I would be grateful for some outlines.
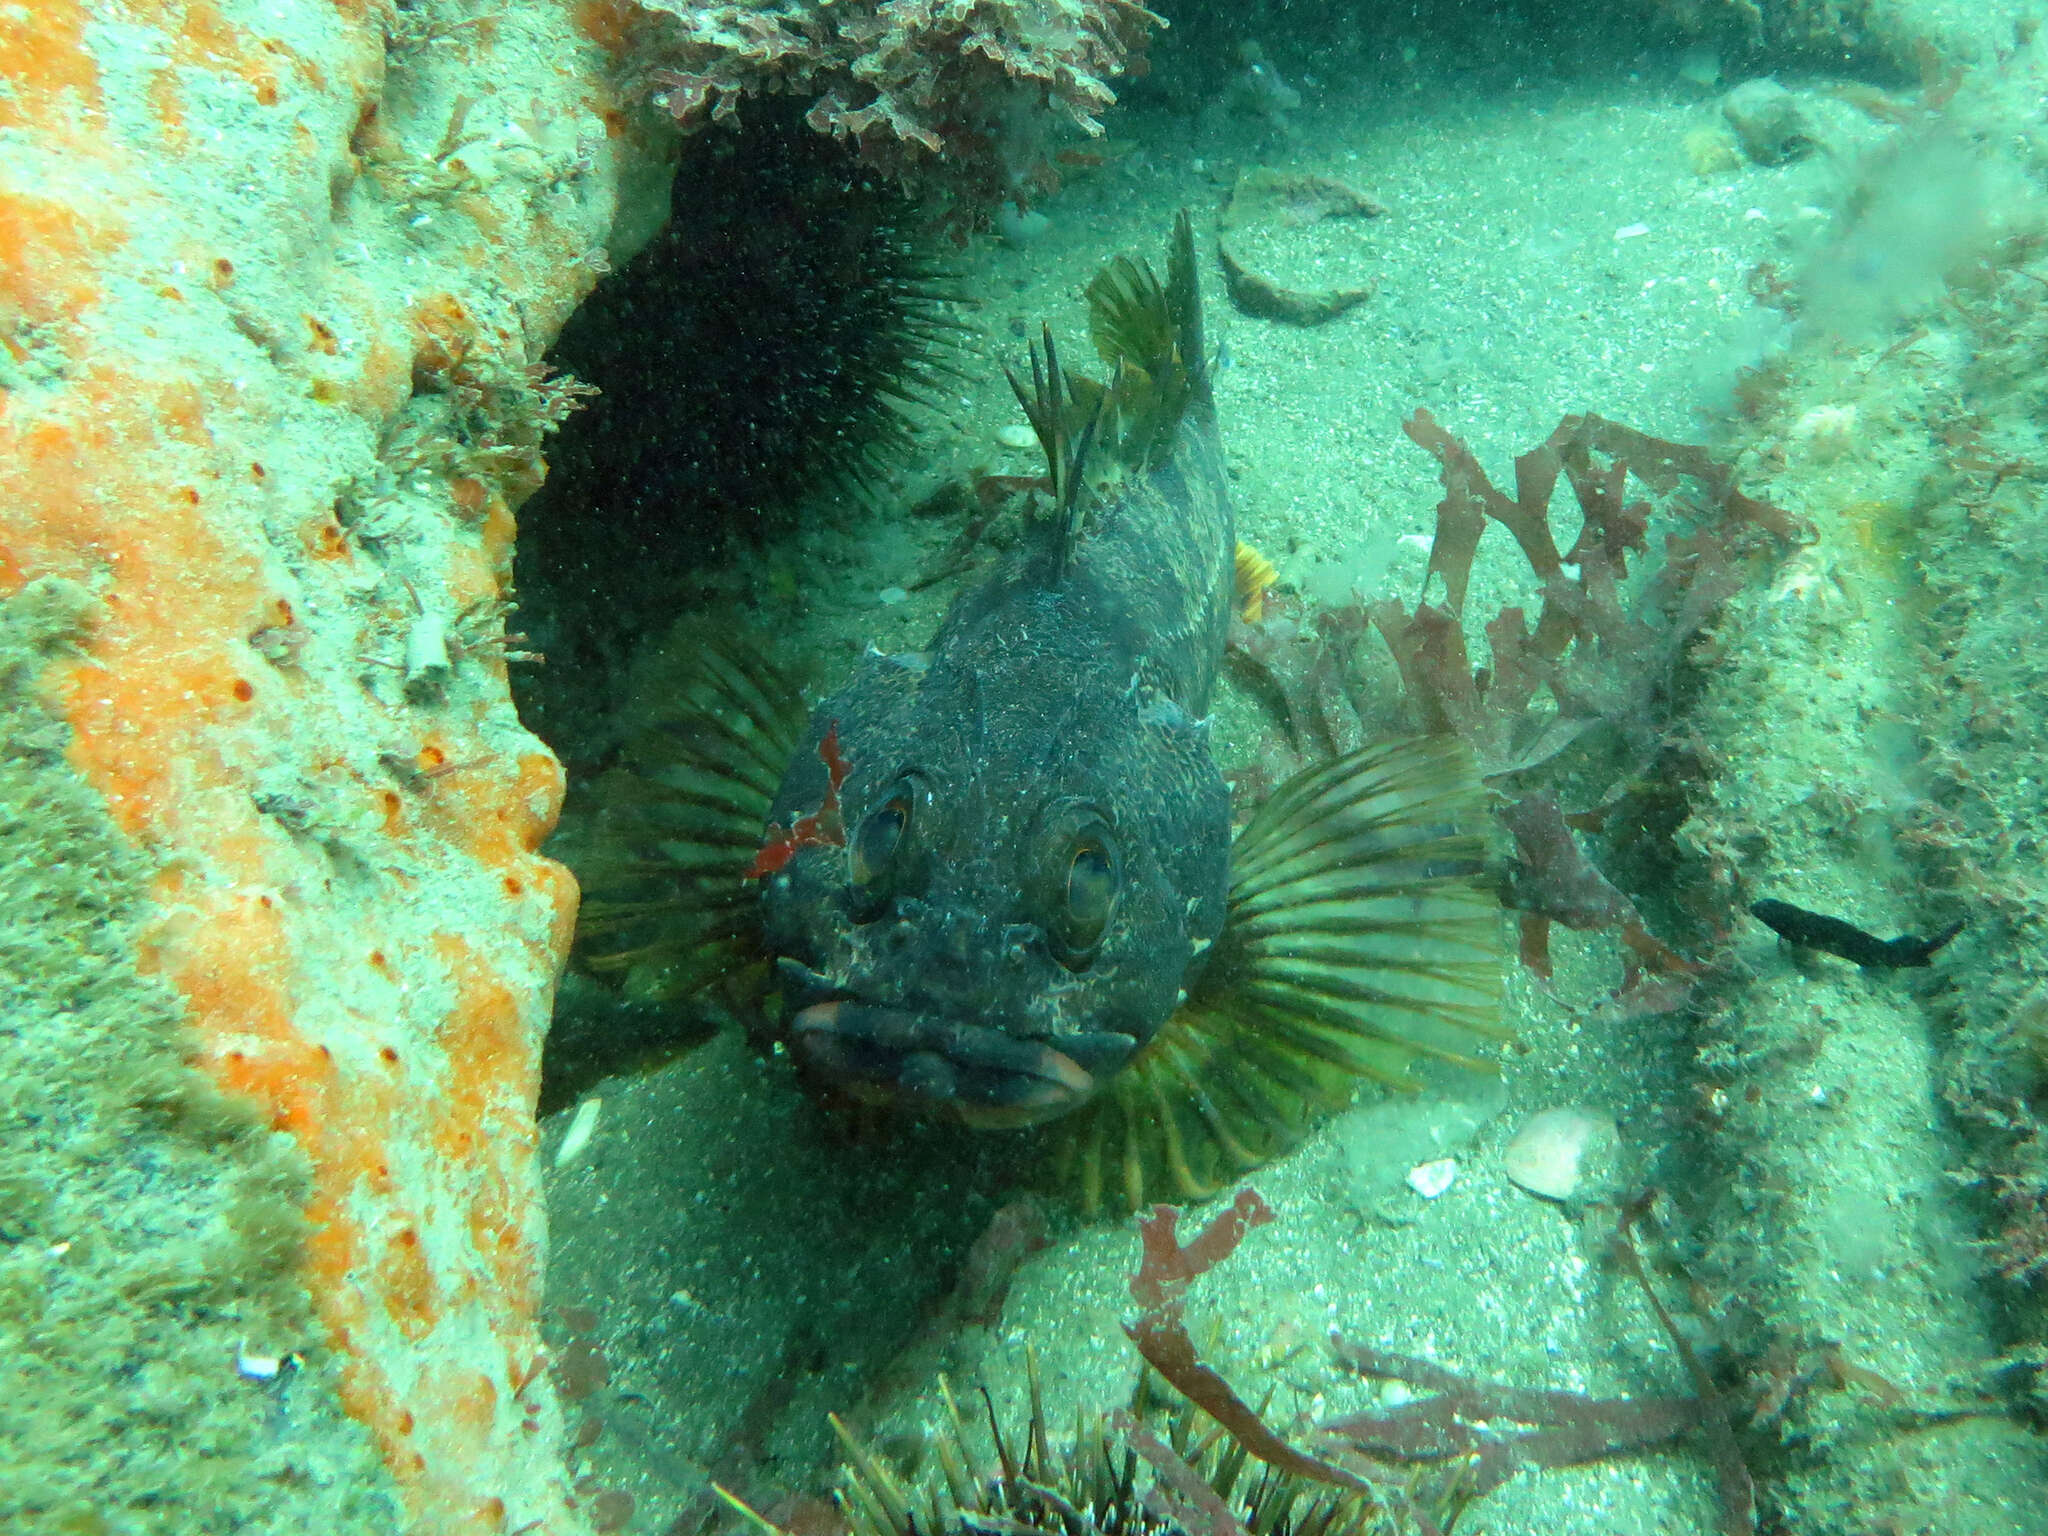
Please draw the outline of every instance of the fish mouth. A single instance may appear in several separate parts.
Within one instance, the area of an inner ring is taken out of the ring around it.
[[[1094,1093],[1097,1079],[1072,1056],[1044,1042],[1017,1038],[998,1029],[837,997],[802,1008],[791,1020],[792,1042],[809,1065],[857,1098],[885,1102],[908,1102],[941,1109],[973,1128],[1017,1128],[1036,1124],[1067,1113]]]

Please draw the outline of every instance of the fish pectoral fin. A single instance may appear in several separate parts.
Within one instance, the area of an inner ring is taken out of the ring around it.
[[[1303,771],[1273,793],[1233,844],[1228,910],[1199,1001],[1312,1061],[1360,1075],[1401,1080],[1416,1056],[1484,1066],[1469,1053],[1475,1039],[1501,1039],[1502,944],[1499,900],[1484,876],[1490,815],[1476,760],[1467,745],[1447,735],[1378,744]]]
[[[586,892],[575,952],[583,969],[612,979],[632,1003],[665,1004],[696,993],[721,977],[745,974],[766,985],[753,888],[748,879],[779,784],[803,737],[808,716],[798,680],[740,641],[704,626],[679,626],[662,662],[641,680],[634,709],[640,725],[628,741],[620,763],[597,783],[597,815],[568,833],[559,849]]]
[[[1483,880],[1489,812],[1475,760],[1462,742],[1433,737],[1375,746],[1306,770],[1278,789],[1235,841],[1226,923],[1195,994],[1068,1128],[1060,1150],[1063,1172],[1091,1211],[1107,1198],[1138,1209],[1151,1200],[1202,1198],[1295,1145],[1321,1116],[1345,1105],[1362,1078],[1410,1087],[1419,1058],[1490,1071],[1475,1042],[1505,1037],[1500,1021],[1503,956],[1499,902]]]

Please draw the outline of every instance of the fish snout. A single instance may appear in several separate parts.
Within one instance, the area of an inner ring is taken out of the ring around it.
[[[908,900],[900,905],[895,923],[872,944],[864,968],[880,997],[915,998],[928,1002],[930,1012],[989,1018],[1005,1009],[1007,1000],[1026,997],[1032,989],[1022,971],[1023,951],[1005,944],[1005,931],[979,912]]]

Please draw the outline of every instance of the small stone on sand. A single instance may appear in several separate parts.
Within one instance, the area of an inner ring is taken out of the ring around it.
[[[1446,1192],[1455,1180],[1458,1170],[1458,1164],[1455,1158],[1442,1158],[1418,1165],[1409,1171],[1406,1182],[1415,1193],[1425,1199],[1434,1199]]]

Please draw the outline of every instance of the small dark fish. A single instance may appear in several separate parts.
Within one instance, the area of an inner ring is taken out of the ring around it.
[[[709,677],[642,765],[640,870],[666,860],[677,877],[628,903],[596,891],[596,919],[640,922],[633,948],[593,957],[645,996],[701,990],[765,956],[782,994],[777,1035],[814,1080],[853,1099],[907,1106],[985,1128],[1061,1121],[1063,1159],[1091,1207],[1107,1188],[1129,1202],[1202,1196],[1293,1143],[1316,1113],[1346,1102],[1361,1075],[1400,1080],[1419,1055],[1476,1065],[1464,1041],[1498,1031],[1499,912],[1482,876],[1487,803],[1470,750],[1447,736],[1384,744],[1311,768],[1281,787],[1233,841],[1229,791],[1211,753],[1209,711],[1237,589],[1237,548],[1203,338],[1191,227],[1181,215],[1164,284],[1143,263],[1120,257],[1090,283],[1091,332],[1107,381],[1064,369],[1047,330],[1028,383],[1011,380],[1047,455],[1053,508],[984,583],[958,597],[923,652],[866,656],[840,688],[795,722],[768,671],[713,646],[703,658]]]
[[[1927,967],[1933,955],[1957,936],[1965,925],[1960,919],[1932,938],[1905,935],[1887,942],[1839,918],[1822,915],[1778,900],[1766,899],[1751,905],[1750,912],[1790,943],[1827,952],[1869,968]]]

